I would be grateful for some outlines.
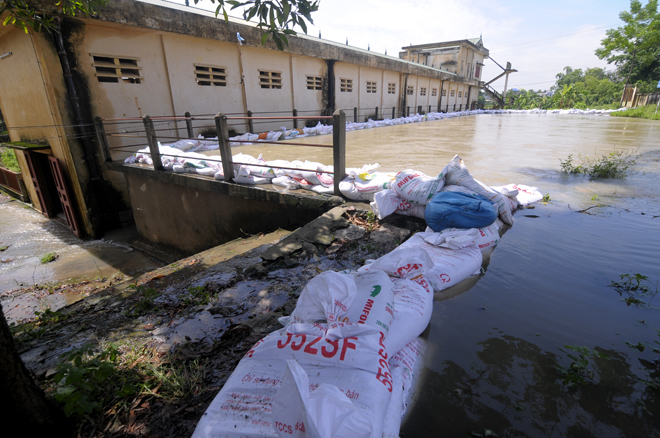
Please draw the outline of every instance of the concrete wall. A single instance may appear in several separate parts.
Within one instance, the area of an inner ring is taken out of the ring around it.
[[[133,168],[127,178],[134,216],[140,234],[153,243],[165,249],[175,249],[187,256],[247,235],[273,231],[279,228],[292,229],[302,226],[341,202],[339,198],[322,198],[318,196],[267,194],[263,189],[241,186],[242,195],[238,196],[211,190],[219,187],[226,188],[235,185],[189,177],[185,185],[170,181],[159,172]],[[279,198],[275,200],[265,199],[266,195]]]

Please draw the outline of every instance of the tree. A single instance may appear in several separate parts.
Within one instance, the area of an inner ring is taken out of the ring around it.
[[[618,17],[626,24],[615,29],[610,29],[606,31],[607,36],[601,42],[601,47],[594,52],[601,59],[606,59],[608,63],[613,63],[619,67],[628,64],[628,71],[620,104],[623,100],[625,89],[629,82],[636,60],[640,67],[649,66],[657,57],[657,53],[660,42],[660,16],[658,12],[658,0],[650,0],[644,7],[639,0],[631,0],[630,11],[622,11]]]
[[[248,0],[243,2],[231,0],[209,0],[213,4],[217,4],[216,17],[221,14],[228,21],[227,7],[231,6],[231,10],[243,7],[243,18],[249,21],[256,16],[258,20],[258,26],[262,33],[262,46],[270,36],[280,50],[284,50],[288,43],[287,35],[296,35],[294,28],[298,26],[307,34],[307,22],[314,24],[310,14],[318,10],[320,0],[283,0],[279,1],[261,0]],[[8,13],[2,25],[10,24],[22,29],[27,33],[30,28],[38,32],[44,30],[51,32],[58,29],[53,14],[74,16],[78,14],[86,16],[97,14],[101,7],[105,6],[109,0],[57,0],[52,11],[45,8],[41,2],[25,0],[0,0],[0,15]],[[194,0],[195,5],[204,0]]]

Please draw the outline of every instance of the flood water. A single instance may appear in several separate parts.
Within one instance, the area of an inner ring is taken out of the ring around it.
[[[0,298],[5,316],[10,322],[34,316],[34,311],[49,308],[54,310],[84,298],[80,293],[56,293],[52,294],[35,292],[21,294],[8,292],[20,288],[46,284],[54,285],[63,282],[75,282],[113,276],[120,273],[126,280],[163,266],[125,244],[112,243],[112,239],[121,240],[126,230],[118,230],[108,234],[103,240],[83,240],[78,238],[65,226],[54,220],[47,219],[38,212],[17,201],[6,201],[0,204],[0,247],[8,246],[6,250],[0,252]],[[57,254],[57,259],[49,263],[41,263],[40,258],[51,251]]]
[[[457,152],[477,179],[491,185],[514,183],[531,185],[550,195],[552,202],[516,212],[515,223],[492,254],[486,272],[472,288],[449,299],[436,302],[428,336],[429,351],[418,379],[419,384],[400,433],[404,437],[462,437],[485,436],[514,437],[660,437],[660,392],[647,382],[659,382],[660,300],[657,296],[648,309],[627,305],[609,284],[623,274],[641,273],[649,278],[654,291],[660,276],[660,122],[602,116],[505,114],[472,116],[347,133],[347,167],[379,162],[385,172],[412,168],[435,176]],[[591,180],[586,176],[560,174],[560,160],[570,155],[599,156],[613,151],[614,147],[639,154],[635,173],[622,180]],[[588,384],[566,387],[558,367],[572,364],[566,353],[580,355],[564,346],[582,346],[608,354],[610,360],[588,358],[593,375]],[[241,152],[270,159],[305,159],[332,164],[331,151],[318,148],[254,145],[239,148]],[[330,145],[331,135],[297,140]]]

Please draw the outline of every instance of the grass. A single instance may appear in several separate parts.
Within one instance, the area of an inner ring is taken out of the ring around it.
[[[171,355],[162,355],[145,343],[134,342],[121,345],[102,342],[98,347],[87,345],[63,355],[64,361],[57,368],[57,372],[50,384],[48,393],[63,410],[68,417],[73,417],[82,425],[91,423],[97,427],[102,424],[107,431],[116,422],[126,420],[132,409],[145,399],[158,398],[167,401],[173,401],[187,398],[201,391],[203,383],[207,375],[206,366],[199,361],[183,361]]]
[[[54,261],[60,256],[55,252],[50,252],[40,257],[40,263],[43,264],[49,263]]]
[[[656,105],[652,104],[641,107],[629,109],[628,110],[611,113],[610,115],[614,117],[624,117],[641,118],[653,120],[660,120],[660,111],[657,113],[655,113],[656,109]]]
[[[630,152],[621,150],[615,150],[608,154],[595,158],[591,158],[578,154],[579,164],[574,163],[574,159],[572,154],[568,156],[565,160],[560,160],[561,170],[563,173],[574,174],[583,173],[588,175],[593,178],[613,178],[624,179],[630,172],[632,167],[636,164],[636,160],[638,156]]]
[[[5,148],[0,153],[0,167],[4,167],[14,172],[20,172],[20,168],[15,154],[13,149]]]
[[[609,359],[609,356],[584,346],[576,346],[566,345],[565,348],[575,351],[578,355],[567,353],[567,355],[572,361],[569,367],[558,366],[554,367],[559,371],[563,378],[564,385],[568,387],[580,385],[586,385],[594,382],[595,373],[594,369],[590,367],[589,359],[596,358],[605,359]],[[560,348],[561,351],[566,351]]]

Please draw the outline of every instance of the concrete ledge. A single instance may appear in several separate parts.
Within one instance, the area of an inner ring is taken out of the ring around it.
[[[282,193],[275,190],[257,186],[251,186],[229,183],[190,173],[175,173],[167,171],[157,171],[150,167],[137,164],[106,163],[106,169],[121,172],[125,174],[148,178],[167,183],[175,184],[179,186],[237,197],[249,200],[272,202],[296,208],[317,209],[327,210],[345,203],[343,198],[335,196],[322,195],[303,190],[299,193]]]

